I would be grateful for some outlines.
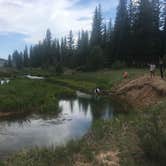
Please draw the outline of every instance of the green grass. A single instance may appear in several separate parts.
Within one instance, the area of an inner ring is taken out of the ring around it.
[[[43,80],[32,80],[21,78],[17,79],[14,79],[7,85],[0,86],[0,111],[9,112],[13,111],[16,112],[38,111],[42,112],[56,110],[58,106],[58,98],[64,95],[67,96],[74,95],[74,91],[69,88],[65,87],[57,86],[59,85],[52,84]]]
[[[80,73],[76,73],[72,75],[64,75],[59,77],[55,77],[49,78],[49,80],[67,86],[77,89],[82,90],[88,92],[92,92],[94,88],[99,87],[103,88],[104,89],[111,90],[113,86],[117,85],[118,84],[122,81],[123,81],[123,77],[122,76],[124,71],[126,71],[129,73],[129,77],[128,80],[132,79],[137,77],[148,73],[149,72],[145,69],[146,70],[140,69],[128,69],[122,70],[109,70],[94,72]]]

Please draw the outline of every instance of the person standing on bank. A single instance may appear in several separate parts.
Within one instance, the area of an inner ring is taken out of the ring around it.
[[[162,80],[164,78],[163,69],[163,60],[160,56],[159,61],[160,69],[160,73]]]
[[[149,67],[150,65],[150,70],[151,78],[154,78],[155,74],[156,65],[154,64],[150,64]]]

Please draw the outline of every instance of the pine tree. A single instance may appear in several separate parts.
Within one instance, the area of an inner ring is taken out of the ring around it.
[[[77,49],[80,49],[81,45],[81,32],[79,30],[78,34],[77,47]]]
[[[70,30],[68,38],[68,47],[71,52],[74,48],[74,39],[72,30]]]
[[[51,65],[52,61],[52,55],[51,51],[52,43],[52,35],[50,30],[48,29],[47,28],[46,35],[46,36],[43,43],[44,45],[45,51],[44,49],[45,56],[44,54],[45,67],[48,67],[50,63]]]
[[[106,31],[106,41],[104,49],[104,67],[109,68],[107,67],[111,67],[112,57],[112,47],[113,33],[112,19],[110,18],[108,25],[108,27]]]
[[[166,13],[166,0],[162,0],[160,3],[160,29],[163,30],[165,25]]]
[[[13,63],[14,63],[14,67],[16,67],[18,69],[22,69],[23,65],[23,54],[21,51],[20,53],[16,50],[15,50],[12,55]]]
[[[130,31],[131,35],[134,31],[135,32],[136,29],[135,29],[138,22],[139,8],[139,2],[141,1],[138,1],[130,0],[128,8],[128,15],[129,19]]]
[[[120,0],[119,3],[117,10],[116,18],[115,22],[114,31],[113,48],[114,61],[115,60],[126,61],[127,52],[128,48],[128,38],[130,29],[129,28],[129,23],[127,7],[127,0]]]
[[[101,5],[97,6],[99,7],[96,7],[94,14],[92,27],[91,40],[91,44],[92,48],[94,46],[101,46],[102,42],[102,34],[103,30],[102,17],[101,9]]]
[[[153,32],[155,32],[155,33],[159,31],[160,17],[160,1],[158,0],[152,0],[151,5],[152,3],[152,12],[153,16],[152,14],[153,20]]]
[[[61,38],[60,50],[61,58],[61,63],[64,64],[65,62],[66,52],[67,48],[65,40],[67,40],[65,38]]]
[[[67,66],[72,68],[75,64],[74,59],[74,38],[72,30],[70,30],[67,40],[67,45],[68,49],[67,50],[67,54],[68,54],[65,59],[66,59],[67,65]]]
[[[136,59],[137,63],[142,64],[142,62],[145,62],[146,64],[153,61],[153,64],[156,60],[156,55],[154,55],[154,50],[152,49],[153,43],[153,34],[152,36],[153,28],[153,14],[151,6],[151,3],[148,1],[150,0],[141,0],[140,3],[139,10],[139,14],[138,19],[139,17],[137,31],[137,36],[136,36],[138,40],[134,43],[137,44],[138,44],[136,51],[137,51],[137,55]]]
[[[86,60],[89,53],[89,38],[88,31],[82,31],[80,34],[80,31],[78,35],[77,50],[77,60],[78,66],[85,66],[86,64]]]
[[[113,35],[113,28],[112,21],[111,17],[108,24],[107,37],[107,42],[111,42]]]
[[[60,44],[58,39],[57,38],[56,45],[56,52],[57,62],[60,63],[61,63],[61,59],[60,48]]]
[[[107,38],[107,34],[108,36],[107,31],[107,27],[106,22],[104,25],[103,23],[103,27],[102,40],[102,46],[105,47],[106,46]]]
[[[26,45],[25,47],[23,55],[24,65],[26,67],[30,66],[29,65],[29,60],[28,53],[28,49]]]
[[[163,55],[161,54],[163,54],[162,51],[162,37],[159,35],[161,35],[160,28],[160,7],[161,3],[160,5],[160,0],[152,0],[151,4],[152,8],[152,17],[153,25],[152,29],[153,27],[152,32],[153,32],[152,37],[153,43],[152,47],[154,59],[158,60],[157,59],[157,57],[159,62],[159,56],[160,58],[161,59]],[[156,59],[155,57],[156,55]]]
[[[67,66],[68,60],[68,48],[66,35],[61,41],[61,51],[62,63],[66,66]]]
[[[163,38],[163,55],[165,55],[166,57],[166,0],[164,0],[164,4],[163,17],[164,22],[163,25],[163,36],[162,34]]]
[[[52,63],[51,61],[52,65],[56,65],[57,61],[56,52],[57,54],[57,41],[56,40],[58,39],[54,39],[52,43],[51,51],[51,55]]]

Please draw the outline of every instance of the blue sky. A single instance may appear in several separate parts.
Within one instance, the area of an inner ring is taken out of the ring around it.
[[[115,18],[116,8],[119,0],[48,0],[0,0],[0,58],[5,58],[16,49],[21,50],[27,45],[29,46],[36,43],[44,38],[46,29],[50,27],[53,37],[57,37],[59,38],[65,35],[67,35],[69,30],[72,29],[75,34],[82,29],[91,30],[92,19],[94,10],[97,4],[101,3],[104,17],[107,21],[111,16],[113,20]]]

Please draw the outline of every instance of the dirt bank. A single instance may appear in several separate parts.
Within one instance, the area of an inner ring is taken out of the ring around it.
[[[143,107],[158,103],[160,101],[165,97],[166,93],[166,81],[157,76],[156,77],[152,79],[148,76],[145,75],[136,79],[127,82],[125,81],[120,84],[115,88],[116,94],[117,95],[121,98],[126,100],[135,107]]]
[[[6,118],[18,115],[21,115],[25,113],[23,112],[1,112],[0,110],[0,118]]]
[[[0,112],[0,118],[3,117],[7,117],[12,115],[16,113],[6,112]]]

